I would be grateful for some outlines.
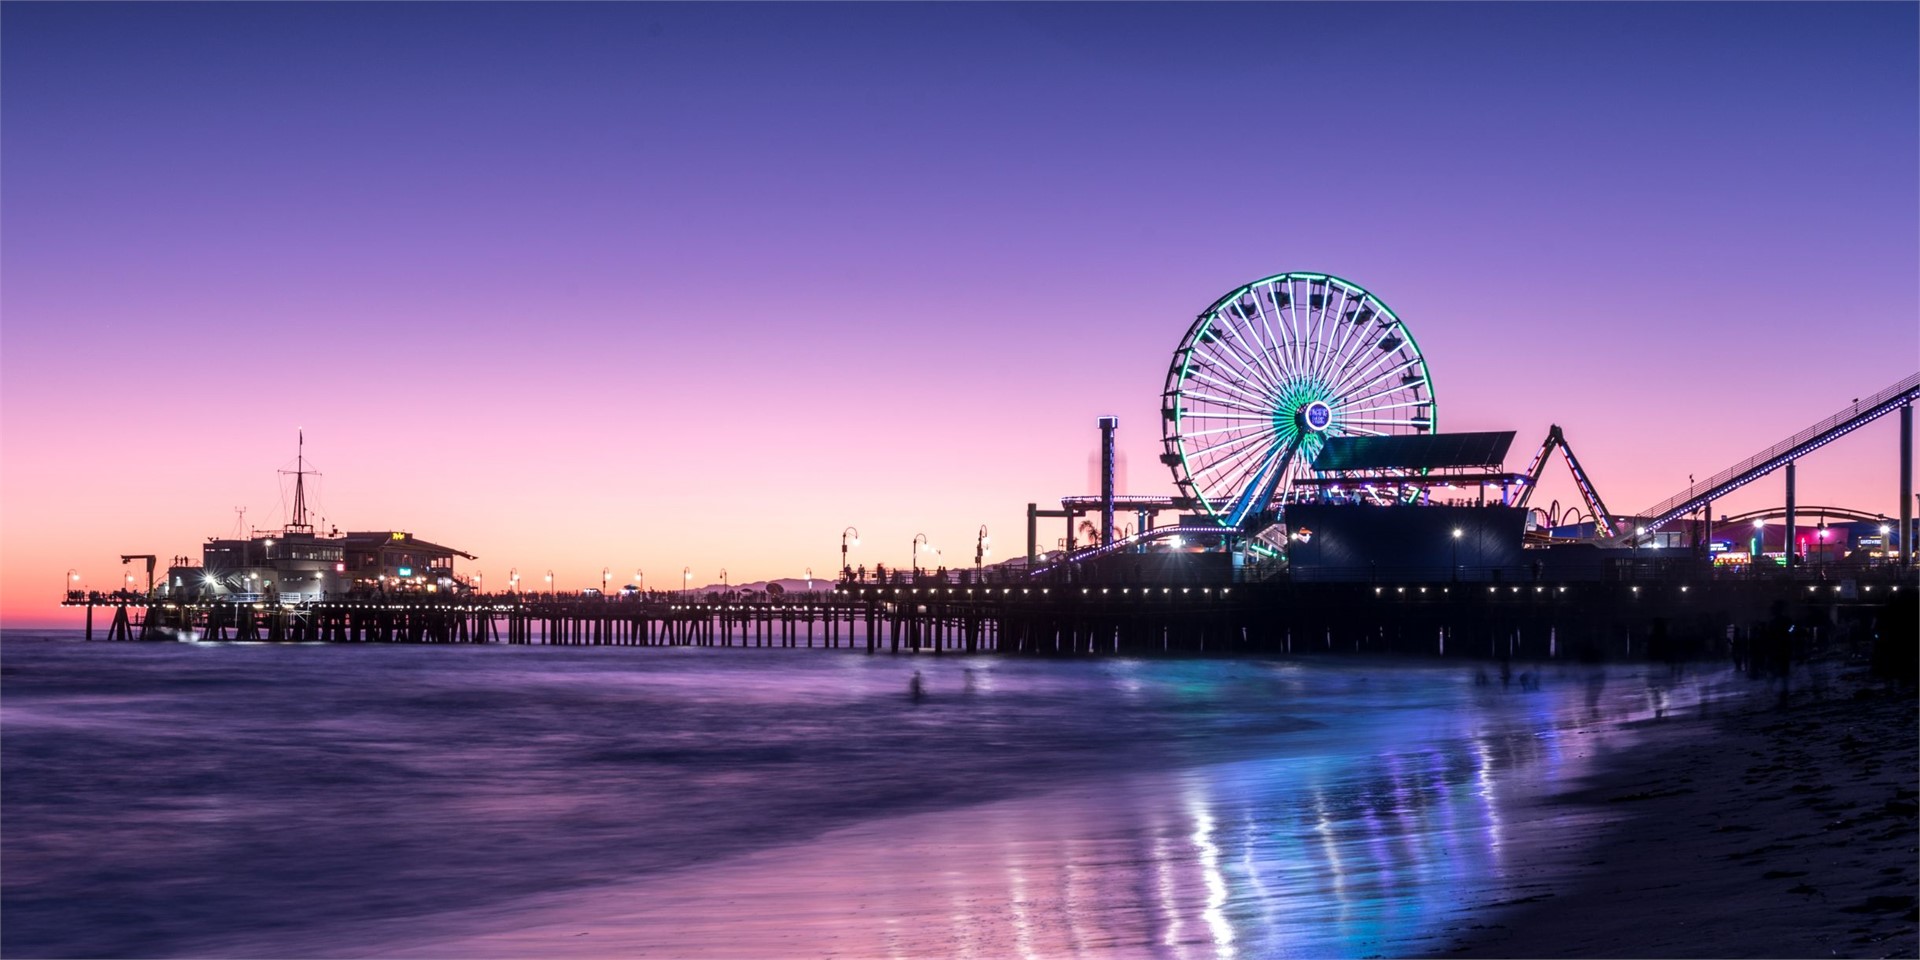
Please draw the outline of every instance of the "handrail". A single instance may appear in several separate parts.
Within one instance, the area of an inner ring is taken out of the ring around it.
[[[1637,515],[1639,524],[1651,530],[1697,507],[1704,501],[1717,498],[1786,463],[1920,397],[1920,371],[1896,383],[1861,400],[1701,482],[1694,484]]]

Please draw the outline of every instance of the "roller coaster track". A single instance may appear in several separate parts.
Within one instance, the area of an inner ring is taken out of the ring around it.
[[[1707,501],[1719,498],[1863,426],[1920,398],[1920,371],[1855,403],[1701,482],[1695,484],[1638,514],[1634,522],[1650,531],[1699,508]],[[1622,541],[1634,535],[1631,531],[1614,539]]]

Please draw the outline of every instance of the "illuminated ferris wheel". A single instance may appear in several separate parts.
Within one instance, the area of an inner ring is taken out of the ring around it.
[[[1163,393],[1163,457],[1183,494],[1196,500],[1224,526],[1245,530],[1257,525],[1274,503],[1283,503],[1329,437],[1411,434],[1434,430],[1435,408],[1428,366],[1402,320],[1372,293],[1344,279],[1324,274],[1295,272],[1273,276],[1239,287],[1213,303],[1193,322],[1173,355]]]

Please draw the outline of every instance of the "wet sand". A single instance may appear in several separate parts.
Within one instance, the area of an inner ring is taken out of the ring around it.
[[[1638,722],[1650,739],[1580,786],[1549,801],[1570,813],[1616,810],[1628,816],[1616,822],[1574,815],[1557,826],[1565,841],[1557,853],[1524,872],[1502,900],[1522,907],[1503,916],[1492,901],[1479,905],[1487,918],[1440,953],[1477,957],[1913,957],[1920,953],[1917,916],[1916,788],[1920,788],[1920,721],[1911,687],[1903,693],[1836,667],[1819,687],[1797,691],[1784,710],[1763,689],[1732,711]]]
[[[1576,872],[1585,849],[1627,816],[1618,805],[1555,802],[1562,791],[1611,776],[1651,741],[1690,729],[1682,721],[1652,721],[1654,692],[1672,709],[1696,714],[1744,691],[1726,673],[1672,684],[1616,672],[1609,683],[1586,687],[1571,673],[1541,695],[1489,684],[1454,727],[1395,731],[1383,766],[1314,760],[1336,756],[1309,742],[1296,742],[1296,755],[1104,779],[1035,797],[876,820],[805,843],[765,850],[632,883],[523,901],[511,910],[436,920],[437,937],[378,930],[351,955],[411,957],[882,957],[1342,957],[1443,955],[1542,894],[1541,869],[1559,863]],[[1342,744],[1351,731],[1292,734]]]

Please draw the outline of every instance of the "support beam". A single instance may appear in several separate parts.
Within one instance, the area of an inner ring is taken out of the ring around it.
[[[1028,572],[1034,566],[1037,560],[1036,553],[1037,527],[1037,504],[1030,502],[1027,506],[1026,535],[1026,561]]]
[[[1910,542],[1913,526],[1914,495],[1913,490],[1913,410],[1911,402],[1900,407],[1900,469],[1899,509],[1900,525],[1898,533],[1900,550],[1899,561],[1904,565],[1910,565],[1914,559],[1914,553]]]
[[[1790,460],[1785,465],[1785,538],[1784,545],[1787,567],[1791,569],[1798,565],[1795,548],[1796,490],[1795,485],[1796,463]]]

